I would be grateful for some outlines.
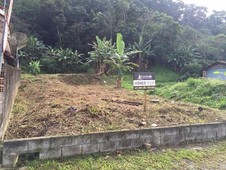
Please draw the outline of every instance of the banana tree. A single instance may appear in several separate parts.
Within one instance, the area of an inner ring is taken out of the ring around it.
[[[180,46],[171,53],[170,58],[168,61],[174,68],[174,70],[178,72],[182,72],[186,65],[188,65],[192,63],[195,63],[197,58],[200,58],[200,53],[196,50],[198,49],[194,47],[191,45],[187,45],[183,44]]]
[[[109,64],[111,68],[111,70],[115,70],[119,73],[118,74],[116,85],[117,88],[121,88],[122,86],[123,76],[124,72],[133,70],[134,67],[138,67],[138,65],[132,62],[130,62],[130,58],[128,58],[132,55],[141,52],[136,50],[125,52],[125,43],[124,43],[122,35],[119,33],[117,34],[116,47],[116,52],[110,58],[110,59],[104,61]]]
[[[36,37],[29,37],[27,46],[23,49],[24,50],[19,51],[19,55],[21,58],[21,63],[23,66],[27,66],[32,61],[40,60],[41,57],[45,56],[48,50],[47,46],[45,46],[43,42],[38,40]]]
[[[133,49],[140,51],[138,54],[138,64],[139,66],[138,71],[140,71],[144,69],[143,66],[144,61],[146,63],[148,63],[148,61],[147,57],[150,53],[150,55],[154,55],[153,50],[151,48],[151,44],[150,44],[152,40],[151,40],[147,42],[146,43],[143,39],[143,36],[141,35],[139,36],[139,40],[138,42],[134,42],[133,47]]]
[[[82,54],[79,54],[76,49],[76,51],[71,50],[73,49],[65,48],[67,49],[58,48],[60,49],[53,50],[52,49],[51,54],[57,62],[59,62],[62,66],[62,72],[66,73],[73,72],[75,70],[75,66],[80,64],[84,64],[82,62]]]
[[[99,75],[105,72],[106,67],[106,63],[103,61],[109,59],[115,52],[115,46],[113,45],[111,40],[106,40],[106,38],[104,38],[101,40],[97,35],[96,38],[96,42],[92,42],[94,43],[90,45],[93,47],[94,51],[89,52],[90,56],[90,59],[89,57],[88,62],[92,62],[96,64],[96,73]]]

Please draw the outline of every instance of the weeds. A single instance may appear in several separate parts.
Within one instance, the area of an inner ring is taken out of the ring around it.
[[[26,106],[21,103],[16,103],[15,105],[14,103],[13,109],[13,113],[16,114],[23,112],[26,110]]]
[[[226,85],[224,81],[217,80],[201,79],[197,79],[191,78],[184,82],[178,83],[172,86],[166,86],[157,90],[157,94],[158,94],[165,97],[169,99],[178,100],[200,104],[215,108],[221,109],[225,109],[226,107],[226,93],[225,88],[226,90]]]

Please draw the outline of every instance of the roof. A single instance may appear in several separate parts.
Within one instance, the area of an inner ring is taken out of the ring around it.
[[[226,61],[218,61],[214,63],[203,68],[205,69],[202,70],[207,70],[207,69],[219,64],[222,64],[226,66]]]

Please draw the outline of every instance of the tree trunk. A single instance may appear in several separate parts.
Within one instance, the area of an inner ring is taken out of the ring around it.
[[[59,43],[58,41],[59,44],[57,45],[61,46],[62,44],[62,39],[60,31],[58,27],[59,26],[56,26],[58,39]]]
[[[99,59],[99,67],[98,74],[101,74],[101,71],[102,67],[101,69],[102,65],[101,59]]]
[[[96,74],[99,75],[101,72],[101,59],[98,59],[97,62]]]
[[[139,54],[138,64],[139,66],[138,71],[141,71],[142,69],[142,57],[140,52]]]
[[[99,61],[96,61],[96,66],[95,70],[96,74],[98,74],[99,68]]]
[[[144,63],[144,71],[147,71],[148,69],[148,67],[149,63],[147,59],[146,59]]]
[[[116,88],[122,88],[122,86],[123,76],[119,75],[117,79],[117,81]]]

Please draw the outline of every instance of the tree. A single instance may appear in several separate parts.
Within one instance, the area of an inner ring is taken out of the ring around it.
[[[222,34],[218,34],[220,35],[217,35],[213,37],[212,36],[211,43],[212,43],[211,46],[213,46],[216,50],[215,56],[215,60],[221,61],[219,60],[225,60],[226,58],[226,53],[225,55],[226,49],[226,35]]]
[[[179,34],[180,36],[181,28],[179,24],[180,23],[175,22],[172,17],[168,16],[165,14],[157,12],[154,12],[152,17],[150,19],[146,24],[144,28],[144,34],[143,34],[146,39],[150,41],[151,39],[151,46],[156,57],[150,58],[153,60],[149,60],[150,62],[155,63],[157,62],[162,63],[167,62],[166,57],[170,55],[170,51],[172,51],[175,47]]]
[[[182,72],[185,66],[190,64],[194,62],[200,55],[197,50],[197,48],[195,48],[190,45],[187,45],[189,46],[183,44],[183,45],[180,46],[172,53],[168,62],[173,66],[175,71],[180,72]]]
[[[191,5],[185,5],[185,7],[182,17],[180,18],[181,22],[181,23],[185,25],[186,24],[192,27],[197,29],[202,27],[205,23],[207,19],[207,8],[205,7],[197,6],[193,4],[189,4]]]
[[[76,71],[76,66],[83,64],[81,59],[82,55],[83,54],[79,54],[77,51],[73,51],[72,49],[67,48],[65,49],[60,48],[52,51],[52,56],[58,63],[59,61],[59,65],[61,65],[61,72],[68,73]]]
[[[183,27],[183,28],[180,35],[178,39],[179,43],[183,43],[187,44],[191,43],[195,44],[197,41],[198,40],[200,39],[200,34],[202,33],[200,33],[195,29],[187,25],[188,26]]]
[[[37,31],[37,27],[39,27],[38,22],[37,24],[38,18],[39,16],[42,11],[40,9],[40,0],[15,0],[14,3],[12,15],[12,26],[13,32],[21,32],[31,35],[29,34],[34,33]]]
[[[134,54],[139,53],[139,51],[131,51],[125,52],[125,43],[124,43],[122,35],[119,33],[117,33],[116,48],[116,52],[114,55],[110,57],[110,59],[104,61],[106,62],[110,65],[111,69],[112,70],[116,70],[118,73],[117,81],[116,86],[117,88],[121,88],[122,86],[122,84],[124,72],[129,71],[131,71],[133,68],[138,66],[137,64],[130,62],[130,60],[129,56],[133,55]]]
[[[88,58],[88,62],[94,62],[96,65],[96,71],[97,75],[103,74],[106,70],[106,63],[104,61],[109,59],[115,52],[115,45],[112,45],[112,41],[110,40],[106,40],[106,38],[104,38],[101,40],[97,35],[96,37],[96,42],[94,42],[91,45],[94,50],[94,51],[89,52],[90,56],[90,58]]]
[[[59,47],[63,45],[62,43],[62,39],[63,33],[66,27],[67,23],[67,19],[64,12],[68,10],[68,2],[64,0],[40,0],[41,6],[41,13],[39,14],[38,23],[38,28],[40,29],[35,30],[39,33],[42,34],[44,41],[50,45],[54,45]],[[45,30],[45,32],[41,32],[44,30]]]
[[[149,65],[158,64],[167,64],[172,52],[176,50],[180,44],[193,45],[198,47],[203,57],[199,59],[199,63],[203,62],[203,58],[208,63],[218,59],[222,60],[226,58],[224,44],[224,38],[216,37],[221,34],[226,34],[226,11],[215,11],[208,17],[206,16],[207,12],[205,7],[193,5],[188,5],[180,0],[87,0],[16,0],[14,6],[11,29],[26,33],[27,35],[36,37],[45,44],[54,48],[70,49],[84,55],[82,60],[90,59],[88,54],[94,46],[90,46],[89,43],[96,41],[95,36],[106,37],[106,41],[111,39],[113,44],[118,32],[122,33],[125,43],[134,45],[138,51],[143,51],[134,58],[129,60],[140,64],[139,70],[144,70],[144,63]],[[49,62],[53,61],[51,65],[55,65],[59,66],[57,60],[48,56],[40,59],[42,70]],[[101,60],[102,73],[104,65],[109,66],[103,62],[107,56],[106,54]],[[25,64],[28,65],[31,59]],[[101,72],[99,67],[97,72]],[[112,48],[109,44],[108,48]],[[93,60],[98,59],[94,57]],[[44,55],[40,54],[39,57]],[[29,58],[25,57],[25,60]]]
[[[211,31],[213,35],[217,35],[219,32],[219,27],[221,24],[225,24],[226,20],[226,11],[215,11],[214,9],[213,14],[211,14],[208,18],[207,25],[210,30]]]
[[[19,63],[23,64],[21,65],[27,67],[28,65],[31,61],[35,61],[39,60],[44,56],[46,55],[48,51],[48,47],[44,45],[45,44],[41,41],[39,41],[36,37],[30,36],[32,37],[29,37],[27,46],[22,50],[19,53],[19,55],[21,62]]]
[[[150,44],[151,42],[150,41],[146,42],[144,42],[143,37],[144,36],[140,35],[138,43],[136,42],[134,42],[133,47],[133,49],[139,51],[138,56],[138,71],[140,71],[144,69],[145,69],[144,64],[147,65],[148,65],[148,60],[147,56],[151,55],[155,55],[151,49],[151,44]]]

